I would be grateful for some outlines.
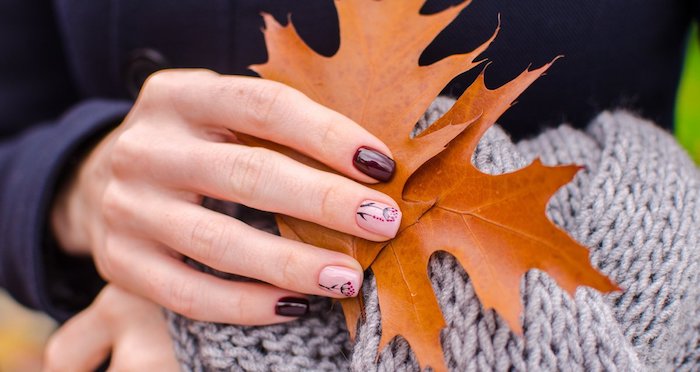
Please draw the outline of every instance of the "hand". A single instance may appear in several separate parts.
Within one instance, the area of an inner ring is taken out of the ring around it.
[[[380,178],[390,176],[393,166],[387,146],[348,118],[318,104],[297,91],[278,83],[255,78],[223,76],[205,70],[170,70],[150,76],[134,106],[122,124],[99,143],[86,158],[74,178],[60,194],[52,212],[52,226],[61,246],[71,254],[92,254],[101,275],[109,281],[183,315],[200,320],[249,325],[259,325],[287,321],[306,312],[308,303],[300,293],[342,297],[355,295],[362,281],[362,267],[352,257],[258,231],[235,219],[201,207],[203,195],[243,204],[255,208],[289,215],[370,240],[381,241],[395,236],[401,217],[394,201],[385,195],[342,176],[314,169],[270,150],[239,145],[233,131],[280,143],[322,162],[341,173],[362,182],[377,182],[359,169]],[[258,279],[269,284],[227,281],[196,271],[182,262],[185,255],[221,271]],[[387,219],[382,214],[382,208],[392,213]]]
[[[131,294],[111,285],[104,288],[91,306],[70,320],[53,334],[46,347],[44,358],[44,371],[50,372],[71,371],[93,371],[102,363],[111,352],[110,371],[179,371],[179,366],[174,355],[173,346],[161,308],[147,300]]]

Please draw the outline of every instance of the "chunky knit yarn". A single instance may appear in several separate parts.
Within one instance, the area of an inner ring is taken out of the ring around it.
[[[618,371],[700,370],[700,211],[698,170],[669,134],[625,111],[601,113],[584,133],[565,125],[514,145],[500,128],[494,127],[484,136],[472,160],[483,172],[495,174],[518,170],[538,156],[547,164],[577,163],[586,166],[571,183],[561,189],[550,201],[547,211],[550,218],[590,250],[591,263],[623,287],[625,291],[604,295],[588,288],[579,288],[572,299],[546,274],[532,269],[521,281],[524,335],[516,337],[493,311],[484,311],[475,295],[469,277],[453,257],[442,252],[433,256],[430,263],[431,280],[447,324],[441,335],[446,361],[452,371],[528,370],[533,371]],[[290,323],[263,327],[245,327],[199,322],[168,312],[168,317],[177,355],[185,371],[247,371],[419,371],[415,357],[404,339],[396,339],[376,357],[381,328],[375,280],[369,272],[362,287],[366,297],[366,321],[359,325],[357,341],[350,343],[340,307],[323,298],[313,298],[310,315]],[[423,125],[448,107],[450,102],[438,99],[422,121]]]

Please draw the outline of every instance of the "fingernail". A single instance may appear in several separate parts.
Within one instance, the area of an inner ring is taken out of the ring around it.
[[[356,221],[359,226],[368,231],[391,238],[395,237],[400,225],[402,216],[401,212],[397,209],[389,205],[374,201],[368,200],[364,200],[361,204],[356,213]]]
[[[349,297],[355,296],[361,282],[361,273],[345,267],[335,266],[328,266],[321,270],[319,277],[319,286],[331,292]]]
[[[277,303],[275,308],[275,312],[277,315],[291,317],[300,317],[306,315],[308,312],[309,307],[309,303],[307,299],[303,298],[289,297],[285,297],[280,299]]]
[[[393,175],[395,168],[395,162],[387,156],[371,148],[363,146],[357,149],[353,161],[354,166],[363,173],[379,181],[386,182],[390,180]]]

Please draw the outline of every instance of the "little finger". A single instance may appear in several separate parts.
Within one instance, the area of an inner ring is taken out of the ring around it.
[[[223,279],[198,271],[179,260],[166,253],[167,249],[147,249],[132,246],[127,249],[123,249],[115,263],[115,269],[123,272],[120,285],[129,290],[153,301],[175,312],[196,320],[245,325],[264,325],[291,321],[297,317],[305,315],[308,310],[308,301],[306,297],[297,293],[262,283],[232,281]]]

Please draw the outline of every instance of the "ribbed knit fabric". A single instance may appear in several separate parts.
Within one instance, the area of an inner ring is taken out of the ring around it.
[[[586,167],[551,199],[547,211],[549,217],[590,250],[591,263],[623,287],[625,291],[604,295],[587,288],[579,288],[571,299],[547,274],[534,270],[527,273],[521,283],[524,336],[515,336],[498,316],[482,309],[467,275],[451,255],[438,253],[430,261],[431,280],[447,324],[441,335],[446,361],[452,371],[627,371],[700,371],[700,201],[700,173],[671,136],[628,112],[602,112],[583,133],[565,125],[546,132],[534,139],[513,144],[503,130],[495,126],[483,137],[472,160],[485,173],[499,174],[519,169],[538,156],[547,164],[578,163]],[[350,343],[340,308],[326,299],[314,298],[310,316],[287,324],[262,327],[242,327],[194,321],[169,312],[168,316],[177,354],[184,370],[303,371],[419,371],[414,355],[403,338],[395,340],[376,358],[381,320],[373,275],[367,274],[363,287],[366,298],[367,320],[359,326],[356,343]],[[430,122],[450,105],[447,100],[438,100],[420,123]]]

